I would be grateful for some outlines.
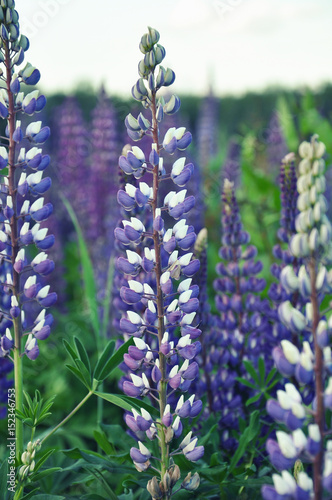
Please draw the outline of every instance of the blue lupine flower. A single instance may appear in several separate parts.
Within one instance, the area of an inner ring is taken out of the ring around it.
[[[2,88],[0,97],[1,105],[0,115],[7,122],[6,137],[1,146],[1,214],[0,218],[1,260],[0,270],[2,287],[1,308],[1,348],[2,356],[9,356],[12,350],[17,349],[33,360],[39,355],[38,341],[46,339],[50,333],[51,315],[45,316],[45,310],[56,302],[56,294],[50,291],[50,287],[41,285],[37,276],[45,276],[53,270],[53,264],[46,252],[53,244],[54,238],[41,223],[47,220],[53,209],[52,204],[44,202],[44,197],[39,197],[49,189],[51,182],[49,178],[43,176],[43,172],[50,162],[49,156],[43,154],[40,144],[44,143],[50,135],[50,127],[43,127],[41,121],[30,122],[26,127],[21,124],[25,114],[30,116],[41,111],[47,102],[37,89],[24,95],[20,88],[22,82],[26,85],[35,85],[39,80],[40,72],[28,62],[23,69],[18,69],[30,44],[24,35],[19,35],[18,15],[15,9],[15,2],[7,2],[6,18],[1,25],[1,47],[2,60],[5,68],[4,77],[8,89]],[[27,321],[30,304],[25,298],[38,302],[40,313],[29,322]],[[34,242],[40,251],[30,263],[24,247]],[[28,335],[24,349],[22,345],[22,334]],[[29,146],[24,148],[23,139],[27,139]],[[32,272],[27,273],[31,266]]]
[[[155,421],[143,411],[125,415],[128,425],[137,438],[139,448],[132,447],[130,453],[137,470],[145,470],[150,466],[151,452],[143,443],[144,431],[150,440],[159,437],[161,461],[161,484],[154,478],[147,484],[148,491],[155,497],[157,489],[170,496],[174,485],[171,478],[177,476],[177,469],[169,462],[173,454],[182,453],[194,463],[201,458],[204,451],[203,446],[197,446],[197,438],[188,438],[183,447],[174,445],[174,439],[182,435],[182,418],[192,418],[200,412],[203,404],[193,396],[186,400],[175,391],[186,392],[198,374],[198,366],[194,359],[195,353],[200,351],[200,343],[195,340],[200,332],[194,329],[195,335],[188,334],[198,308],[198,287],[192,284],[192,276],[199,270],[199,262],[188,249],[195,241],[194,228],[186,223],[186,217],[196,201],[182,188],[190,176],[182,176],[180,191],[173,190],[158,198],[159,186],[167,177],[165,165],[163,161],[164,153],[173,154],[177,150],[184,151],[191,142],[191,134],[183,127],[171,127],[159,141],[159,127],[157,119],[161,122],[163,114],[172,114],[178,109],[180,101],[175,96],[166,101],[156,96],[160,87],[169,85],[175,80],[173,71],[160,66],[157,76],[154,72],[164,57],[165,49],[158,44],[159,33],[149,27],[149,32],[142,37],[140,48],[145,56],[139,65],[140,78],[131,90],[135,99],[142,102],[145,108],[151,111],[151,119],[139,114],[137,119],[130,115],[126,118],[126,125],[131,138],[138,141],[144,135],[153,136],[148,156],[138,146],[133,146],[120,157],[119,164],[125,174],[132,177],[119,194],[118,199],[123,208],[131,212],[136,207],[152,214],[152,228],[147,227],[139,212],[133,217],[124,219],[114,233],[119,242],[127,247],[126,257],[119,257],[118,266],[125,274],[128,283],[120,288],[121,300],[130,307],[119,324],[127,335],[134,335],[135,343],[124,358],[124,362],[130,369],[129,377],[123,382],[123,391],[129,396],[137,398],[147,395],[159,401],[160,418]],[[183,160],[172,161],[173,182],[176,190],[178,177],[186,168],[191,175],[193,167]],[[141,281],[138,276],[142,272],[146,273],[148,280]],[[180,325],[181,337],[175,337],[175,328]],[[167,228],[167,220],[176,220]],[[166,473],[171,481],[164,480]],[[178,284],[181,275],[185,278]]]

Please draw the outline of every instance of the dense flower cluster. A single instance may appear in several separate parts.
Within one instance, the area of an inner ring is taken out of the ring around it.
[[[259,356],[265,356],[268,351],[267,334],[270,328],[267,317],[261,313],[267,306],[266,302],[260,298],[260,293],[265,287],[265,280],[256,276],[262,271],[262,263],[256,259],[257,249],[252,245],[248,245],[250,238],[249,234],[242,229],[242,224],[233,184],[225,179],[222,197],[223,206],[222,225],[222,246],[219,253],[222,260],[217,266],[217,271],[220,277],[215,280],[214,285],[216,293],[216,306],[221,315],[212,327],[205,341],[210,346],[206,357],[204,371],[209,374],[205,378],[205,384],[202,388],[202,392],[213,394],[212,411],[220,414],[221,441],[224,449],[231,450],[237,446],[236,440],[231,436],[231,430],[238,429],[239,417],[243,416],[245,401],[250,397],[246,388],[237,381],[237,377],[250,378],[243,367],[243,360],[249,360],[256,368]],[[210,389],[207,384],[211,385]]]
[[[126,422],[138,441],[138,447],[133,447],[130,453],[136,467],[140,472],[149,468],[154,457],[150,448],[158,449],[152,441],[158,440],[160,456],[160,482],[155,476],[148,484],[147,488],[153,498],[169,498],[180,475],[180,469],[172,463],[172,455],[181,454],[194,463],[202,457],[204,450],[190,432],[176,444],[183,431],[182,419],[198,415],[203,405],[194,395],[185,400],[185,394],[198,373],[198,366],[194,359],[201,347],[197,339],[201,332],[195,325],[195,317],[199,304],[198,297],[198,286],[192,284],[192,278],[199,269],[199,262],[190,250],[196,239],[194,228],[186,223],[186,216],[196,202],[193,196],[188,196],[185,187],[193,173],[193,163],[187,163],[185,157],[178,158],[173,164],[169,173],[165,171],[164,155],[186,150],[191,141],[191,134],[183,127],[170,127],[159,143],[159,125],[164,115],[176,113],[181,105],[178,96],[172,95],[166,101],[156,96],[158,89],[172,85],[175,78],[173,71],[160,65],[165,55],[165,49],[159,43],[159,33],[149,27],[149,32],[142,37],[140,47],[144,57],[139,64],[139,79],[132,89],[133,97],[151,112],[151,119],[140,113],[137,118],[129,114],[126,119],[126,126],[130,137],[137,141],[144,135],[149,136],[152,143],[148,158],[136,145],[120,157],[119,164],[124,173],[132,178],[118,194],[118,201],[125,210],[131,211],[136,207],[146,207],[152,215],[152,228],[147,228],[138,215],[124,220],[114,233],[121,245],[127,246],[126,257],[119,257],[117,265],[129,281],[120,290],[121,299],[127,306],[127,312],[120,322],[121,330],[134,338],[134,344],[125,356],[124,361],[131,371],[129,378],[123,382],[123,390],[129,396],[137,398],[145,396],[158,402],[159,418],[155,419],[143,408],[126,415]],[[159,185],[170,177],[179,191],[172,190],[160,199],[159,195]],[[183,488],[192,490],[198,488],[199,480],[196,474],[182,482]],[[138,276],[143,269],[149,279],[141,282]],[[152,442],[149,448],[142,442],[146,437]],[[133,311],[132,306],[140,304],[140,313]],[[174,222],[166,230],[166,219]],[[179,329],[181,336],[175,335]]]
[[[289,249],[294,258],[301,259],[302,263],[297,272],[289,265],[282,270],[281,283],[287,292],[297,292],[306,303],[305,308],[299,308],[288,300],[281,303],[278,310],[281,322],[298,337],[297,345],[287,340],[283,340],[280,347],[274,348],[274,357],[277,367],[281,373],[291,379],[292,383],[286,383],[284,390],[277,391],[277,399],[270,399],[267,404],[267,411],[278,422],[282,422],[290,432],[277,431],[276,440],[268,439],[267,448],[272,464],[283,474],[273,476],[274,486],[264,486],[262,490],[263,497],[268,500],[274,498],[306,499],[315,495],[315,499],[322,499],[324,489],[332,493],[331,442],[324,444],[325,424],[325,410],[331,408],[331,349],[330,345],[331,323],[319,308],[326,293],[331,293],[332,278],[326,267],[331,258],[331,245],[332,227],[326,216],[327,204],[323,194],[325,190],[324,163],[322,158],[326,147],[314,136],[311,141],[302,143],[299,149],[301,160],[299,168],[297,208],[299,212],[295,220],[296,233],[290,238]],[[303,462],[313,464],[313,480],[304,472],[298,476],[297,483],[287,472],[299,458]],[[309,383],[314,383],[314,398],[311,404],[306,401],[305,390]],[[303,333],[309,329],[310,335],[304,340]]]
[[[7,125],[4,139],[0,148],[1,192],[1,219],[0,240],[1,266],[0,270],[2,291],[0,332],[1,336],[1,357],[24,352],[33,361],[39,354],[38,341],[46,339],[50,334],[50,329],[53,319],[46,311],[56,300],[56,294],[50,291],[50,285],[42,286],[38,277],[48,275],[54,269],[54,262],[48,258],[47,252],[54,243],[54,238],[43,225],[54,209],[50,203],[45,203],[44,195],[51,185],[50,177],[43,177],[43,173],[50,161],[49,155],[43,155],[40,145],[46,141],[51,133],[49,127],[43,127],[41,121],[33,121],[25,128],[22,124],[23,115],[31,116],[41,111],[46,103],[45,97],[37,90],[24,94],[21,85],[36,85],[41,77],[39,71],[29,63],[20,68],[29,47],[29,40],[19,33],[18,15],[15,9],[15,2],[6,2],[7,8],[0,7],[1,26],[0,59],[4,68],[1,78],[6,86],[1,89],[0,102],[0,115]],[[27,246],[35,244],[39,253],[31,260]],[[27,315],[28,311],[31,307],[31,302],[38,302],[40,312]],[[22,142],[25,137],[31,145],[29,149],[22,147]],[[23,334],[26,338],[25,347],[21,346]]]

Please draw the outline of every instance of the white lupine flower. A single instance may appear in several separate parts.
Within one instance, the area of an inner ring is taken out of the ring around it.
[[[140,324],[142,323],[142,319],[141,319],[140,315],[133,311],[128,310],[127,313],[128,317],[130,322],[134,324]],[[135,338],[134,339],[135,341]]]
[[[132,152],[136,157],[136,158],[140,160],[145,161],[145,156],[142,150],[137,146],[132,146]]]
[[[137,264],[141,264],[142,259],[141,258],[136,252],[130,250],[126,250],[127,258],[129,262],[130,263],[134,265]]]
[[[140,282],[133,280],[129,280],[128,282],[129,288],[139,294],[143,293],[143,286]]]
[[[182,171],[185,165],[186,158],[184,157],[182,157],[175,161],[173,164],[171,173],[175,176],[179,175]]]
[[[287,340],[282,340],[281,343],[281,347],[282,345],[283,352],[287,360],[288,361],[292,364],[296,364],[299,362],[300,356],[299,350],[298,350],[296,346],[289,341]]]
[[[125,186],[125,192],[132,198],[134,198],[135,197],[136,187],[129,183],[128,182]]]
[[[193,253],[189,253],[182,256],[178,259],[180,265],[182,266],[186,266],[188,265],[190,261],[192,256],[193,256]]]
[[[179,297],[179,303],[183,304],[189,301],[192,294],[192,290],[189,290],[182,292]]]
[[[293,458],[297,456],[297,452],[294,444],[293,441],[290,436],[286,433],[282,431],[277,431],[276,434],[278,443],[281,451],[283,455],[287,458]]]
[[[181,293],[184,291],[188,290],[190,287],[192,282],[192,278],[188,278],[184,280],[183,280],[178,287],[178,292]]]
[[[26,289],[36,284],[36,275],[32,276],[28,277],[28,278],[25,283],[24,288]]]
[[[42,299],[46,297],[47,297],[48,293],[49,293],[50,287],[49,285],[48,285],[44,287],[38,292],[37,297]]]

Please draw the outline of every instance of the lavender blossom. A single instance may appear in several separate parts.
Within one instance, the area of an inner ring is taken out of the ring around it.
[[[272,363],[269,349],[270,327],[265,312],[267,305],[265,300],[261,300],[259,294],[265,287],[265,280],[256,276],[262,269],[262,262],[254,260],[257,254],[256,246],[248,245],[250,238],[249,233],[243,230],[238,206],[235,195],[234,184],[225,179],[222,197],[223,204],[222,227],[223,234],[222,243],[219,254],[222,260],[217,266],[217,272],[221,277],[217,278],[214,283],[216,293],[216,305],[220,313],[220,317],[211,331],[207,340],[210,346],[205,368],[210,374],[212,390],[214,396],[212,410],[220,415],[220,424],[222,444],[224,449],[233,450],[237,445],[236,441],[230,437],[230,430],[238,428],[239,417],[244,415],[245,401],[252,396],[244,386],[237,382],[237,377],[250,378],[243,366],[243,360],[249,360],[256,368],[259,356],[263,356],[268,370]]]
[[[288,150],[282,129],[281,128],[277,112],[273,112],[268,128],[267,141],[267,151],[269,166],[272,172],[275,172],[277,168],[279,168],[280,163],[287,153]]]
[[[198,160],[199,164],[204,168],[206,167],[211,159],[216,156],[217,152],[218,136],[217,138],[218,122],[218,99],[213,94],[212,88],[209,93],[203,100],[199,110],[197,128]]]
[[[331,262],[331,243],[332,227],[325,214],[327,210],[327,203],[323,194],[325,190],[324,163],[322,157],[325,151],[325,145],[317,140],[317,136],[313,136],[310,142],[300,144],[299,153],[302,159],[299,165],[298,192],[297,207],[299,211],[295,221],[296,232],[289,241],[289,249],[294,258],[303,260],[297,273],[288,271],[281,281],[286,290],[290,288],[301,296],[307,303],[304,310],[297,309],[289,300],[281,303],[278,310],[280,321],[298,337],[298,347],[286,340],[282,341],[278,353],[274,355],[278,369],[294,383],[285,383],[285,390],[277,391],[277,399],[268,401],[267,408],[269,414],[278,422],[282,422],[290,432],[277,431],[276,440],[268,439],[267,450],[274,466],[281,471],[284,480],[287,475],[286,470],[292,467],[297,459],[313,465],[313,475],[312,480],[307,476],[286,488],[280,477],[274,479],[274,487],[263,486],[262,492],[264,499],[271,499],[274,491],[291,499],[308,498],[322,499],[324,490],[331,494],[332,488],[331,484],[332,446],[329,440],[324,448],[324,434],[326,429],[325,416],[326,410],[331,408],[331,349],[329,345],[332,323],[319,308],[325,293],[331,293],[332,285],[331,272],[327,272],[325,265]],[[310,405],[304,401],[305,387],[312,382],[314,383],[315,397]],[[307,340],[303,340],[303,332],[309,328],[312,334]]]
[[[154,419],[144,408],[126,415],[126,422],[138,441],[138,446],[131,448],[130,455],[138,471],[143,471],[151,467],[159,473],[160,481],[156,476],[148,482],[147,489],[153,498],[168,499],[174,494],[173,489],[181,474],[178,466],[174,465],[172,457],[182,453],[189,461],[196,462],[203,456],[204,449],[190,431],[184,438],[180,438],[183,428],[181,419],[197,417],[203,405],[194,395],[185,400],[184,393],[179,397],[178,392],[185,393],[198,374],[198,366],[194,359],[200,348],[200,343],[196,340],[201,332],[193,324],[198,305],[198,287],[192,284],[192,278],[199,269],[199,262],[189,250],[194,243],[196,238],[193,227],[187,224],[185,217],[195,204],[195,199],[184,188],[192,175],[194,167],[182,157],[176,160],[167,175],[164,159],[178,150],[185,151],[191,141],[191,134],[183,127],[170,127],[160,142],[159,125],[165,115],[176,113],[180,106],[180,99],[173,94],[167,101],[157,97],[157,91],[172,84],[175,78],[174,72],[160,65],[165,55],[165,49],[159,43],[159,32],[149,27],[149,32],[141,38],[140,49],[144,56],[139,64],[139,79],[132,89],[132,96],[151,112],[148,118],[141,113],[136,118],[129,113],[125,122],[130,138],[140,140],[143,135],[150,136],[151,146],[148,158],[140,148],[135,146],[120,157],[119,164],[124,173],[134,179],[118,192],[118,200],[124,209],[130,211],[137,206],[149,210],[152,214],[152,229],[147,228],[138,215],[124,220],[115,233],[117,240],[129,248],[134,245],[135,251],[127,249],[126,256],[118,259],[117,265],[127,279],[127,286],[123,286],[120,291],[121,300],[129,306],[126,314],[120,321],[121,330],[134,337],[134,345],[130,347],[124,358],[125,364],[131,369],[130,378],[123,383],[123,391],[129,396],[137,398],[145,396],[158,403],[159,419]],[[151,465],[154,459],[150,450],[143,442],[146,436],[150,441],[158,438],[160,457],[160,471]],[[170,176],[178,190],[169,191],[163,198],[159,196],[159,185]],[[186,478],[181,487],[187,489],[196,489],[200,483],[196,474],[191,478]],[[139,275],[143,270],[149,278],[149,283],[139,281]],[[167,229],[166,214],[177,222]],[[180,339],[174,333],[179,325],[181,333]],[[135,305],[141,305],[139,314],[132,309]]]
[[[241,147],[239,143],[232,138],[229,142],[227,154],[225,161],[222,167],[221,173],[222,179],[222,185],[226,179],[233,183],[235,188],[239,187],[240,182],[241,164],[240,166]]]

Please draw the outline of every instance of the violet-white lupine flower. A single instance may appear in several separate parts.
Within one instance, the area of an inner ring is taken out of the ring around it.
[[[198,160],[203,169],[208,165],[209,161],[217,155],[218,143],[217,133],[218,127],[218,99],[213,94],[212,89],[210,89],[209,94],[202,100],[198,114],[196,136],[197,136],[198,152]]]
[[[196,340],[200,332],[194,328],[194,335],[189,334],[198,306],[198,286],[192,284],[192,278],[199,268],[199,261],[193,257],[190,247],[195,241],[194,229],[185,219],[195,202],[194,196],[188,194],[185,187],[194,169],[184,160],[177,160],[168,173],[165,167],[164,156],[185,150],[191,142],[191,134],[183,127],[172,127],[159,139],[159,125],[164,115],[176,113],[181,102],[176,95],[166,99],[157,96],[157,90],[174,82],[174,71],[160,66],[166,51],[159,43],[159,32],[149,27],[149,32],[142,37],[140,47],[144,56],[139,65],[139,79],[132,89],[132,94],[150,113],[148,117],[142,114],[135,117],[129,114],[126,120],[127,133],[137,142],[143,136],[151,137],[150,152],[145,152],[138,146],[133,146],[120,157],[119,164],[130,183],[119,193],[118,199],[124,210],[131,212],[138,206],[137,215],[123,219],[114,234],[120,244],[128,247],[125,256],[118,258],[118,268],[127,277],[127,284],[121,287],[120,296],[123,303],[129,306],[126,314],[120,322],[127,335],[133,335],[135,344],[125,356],[124,361],[130,372],[122,387],[126,395],[137,398],[148,395],[158,400],[159,419],[153,420],[142,411],[126,415],[126,420],[131,431],[139,441],[139,447],[132,447],[130,453],[137,470],[145,470],[154,459],[148,447],[143,442],[145,433],[149,440],[159,438],[161,469],[160,484],[156,477],[149,481],[148,490],[153,496],[171,495],[174,484],[166,479],[175,472],[170,459],[179,449],[175,442],[182,432],[181,419],[196,417],[203,406],[195,396],[185,396],[191,384],[198,374],[198,365],[194,359],[195,353],[200,351],[200,343]],[[193,438],[182,450],[187,459],[196,462],[202,457],[204,450],[197,442],[197,438]],[[159,196],[159,185],[168,178],[170,173],[174,187],[163,196]],[[144,211],[152,213],[152,227],[139,217]],[[176,326],[180,326],[181,338],[175,337]],[[145,272],[148,280],[140,281],[140,272]],[[188,175],[181,174],[187,169]]]
[[[274,351],[274,357],[277,367],[284,376],[296,381],[298,388],[291,384],[285,384],[286,391],[278,391],[278,401],[268,400],[267,410],[274,419],[285,424],[292,433],[277,431],[277,442],[269,439],[267,449],[272,462],[282,473],[291,466],[291,462],[299,458],[305,463],[312,463],[312,479],[305,478],[289,494],[289,498],[312,498],[312,490],[316,499],[324,498],[324,490],[331,491],[330,478],[331,448],[328,442],[325,450],[324,441],[326,410],[330,405],[331,384],[329,375],[331,354],[330,350],[331,320],[326,318],[319,308],[325,294],[331,292],[332,277],[326,269],[326,265],[331,263],[331,225],[326,216],[327,204],[324,194],[325,189],[324,164],[322,157],[325,152],[325,145],[317,140],[317,136],[313,136],[310,142],[303,142],[299,148],[300,161],[297,188],[299,194],[297,201],[298,214],[295,220],[295,233],[290,238],[289,249],[294,259],[301,259],[301,266],[296,269],[284,268],[280,276],[282,285],[287,293],[297,292],[306,304],[302,310],[289,300],[282,302],[278,309],[279,319],[297,338],[297,346],[285,338]],[[314,399],[304,406],[303,396],[305,389],[311,381]],[[272,491],[266,485],[262,490],[263,498],[270,498]],[[303,335],[306,328],[310,329],[310,335],[306,341]]]
[[[1,330],[1,351],[6,355],[26,354],[31,360],[35,360],[39,353],[38,342],[47,338],[50,333],[51,320],[47,326],[40,323],[36,326],[34,322],[39,315],[34,308],[32,324],[27,324],[28,310],[32,309],[28,299],[37,303],[40,311],[53,305],[56,300],[56,294],[40,283],[39,276],[47,276],[53,269],[53,262],[48,256],[48,251],[54,243],[54,236],[48,233],[47,228],[40,225],[52,214],[53,206],[44,199],[44,195],[51,185],[50,179],[43,174],[50,161],[50,156],[43,154],[41,146],[50,135],[50,129],[39,120],[24,124],[23,119],[25,115],[31,116],[41,111],[47,102],[37,89],[25,94],[21,91],[21,84],[34,85],[39,81],[40,72],[29,63],[20,68],[29,45],[28,39],[19,33],[18,15],[15,9],[15,4],[13,0],[7,5],[6,18],[1,21],[1,49],[6,89],[2,88],[0,99],[0,112],[2,119],[6,120],[6,136],[0,149],[2,174],[1,205],[1,289],[1,313],[3,318]],[[33,243],[42,251],[31,262],[25,247]],[[28,335],[23,347],[23,333]]]

